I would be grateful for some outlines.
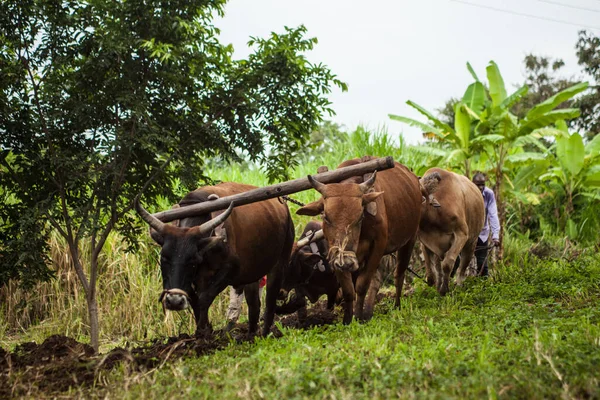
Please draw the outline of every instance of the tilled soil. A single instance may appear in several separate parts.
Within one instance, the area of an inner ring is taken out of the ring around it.
[[[21,396],[42,396],[59,395],[70,389],[86,388],[94,384],[102,386],[102,380],[98,377],[120,364],[126,364],[130,370],[143,372],[158,368],[169,362],[184,357],[192,357],[212,353],[227,346],[231,341],[240,342],[253,340],[248,334],[247,324],[238,324],[229,332],[219,330],[203,336],[192,336],[185,334],[165,339],[156,339],[131,349],[116,348],[105,354],[94,355],[92,347],[65,336],[58,335],[50,336],[41,344],[30,342],[18,345],[12,353],[0,348],[0,399]],[[324,304],[318,303],[309,312],[306,321],[299,322],[296,314],[275,318],[281,326],[289,328],[306,328],[331,324],[336,321],[337,315],[333,312],[325,309]],[[271,330],[275,337],[282,337],[281,333],[275,325]]]

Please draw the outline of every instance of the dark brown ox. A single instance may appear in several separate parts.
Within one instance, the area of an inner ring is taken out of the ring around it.
[[[294,238],[293,224],[287,206],[276,199],[271,199],[234,208],[230,206],[228,211],[181,219],[178,225],[166,224],[151,215],[136,200],[136,211],[152,228],[152,237],[161,247],[161,268],[163,280],[163,292],[160,299],[168,310],[183,310],[189,306],[193,309],[197,325],[197,332],[205,332],[211,329],[208,319],[208,310],[217,295],[230,285],[237,289],[243,286],[249,310],[249,333],[254,334],[257,330],[260,310],[257,281],[268,274],[263,336],[268,333],[273,322],[276,299],[280,289],[283,276],[283,269],[288,261]],[[178,204],[183,207],[217,198],[245,192],[257,187],[231,182],[201,188],[187,194]]]
[[[462,284],[465,278],[465,271],[473,256],[478,237],[484,225],[484,205],[481,193],[477,187],[466,177],[452,172],[437,168],[432,168],[426,172],[421,180],[421,185],[424,197],[428,199],[434,194],[440,207],[435,207],[428,201],[423,201],[419,237],[423,247],[428,285],[435,285],[440,295],[445,295],[449,289],[449,279],[457,258],[460,254],[460,264],[458,268],[456,281],[458,285]]]
[[[384,254],[398,252],[398,266],[395,273],[396,296],[395,303],[399,306],[404,276],[416,238],[421,208],[421,196],[418,178],[403,165],[395,162],[395,167],[371,175],[367,180],[362,177],[354,177],[335,184],[323,184],[308,176],[313,187],[322,194],[322,198],[299,209],[297,213],[301,215],[317,215],[322,214],[324,235],[329,245],[328,261],[333,268],[342,289],[344,300],[344,323],[350,323],[354,314],[359,319],[368,319],[372,317],[376,294],[376,288],[370,285]],[[371,160],[373,157],[344,161],[338,168],[357,164]]]
[[[339,288],[339,284],[327,259],[328,247],[326,239],[322,238],[300,248],[295,242],[293,247],[290,262],[285,272],[281,294],[281,299],[287,299],[292,289],[294,292],[290,299],[282,306],[277,306],[276,314],[290,314],[297,311],[300,324],[305,322],[307,314],[306,303],[307,298],[312,303],[316,303],[322,295],[327,295],[327,309],[333,309]],[[301,236],[303,238],[322,229],[322,224],[317,221],[310,221],[306,226]]]

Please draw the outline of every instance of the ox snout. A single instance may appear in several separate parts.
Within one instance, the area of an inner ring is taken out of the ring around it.
[[[343,272],[353,272],[357,271],[359,267],[358,260],[354,252],[344,251],[333,254],[329,261],[333,268]]]
[[[173,311],[180,311],[185,309],[190,306],[187,294],[183,291],[178,289],[172,289],[164,292],[163,291],[162,300],[165,309]]]

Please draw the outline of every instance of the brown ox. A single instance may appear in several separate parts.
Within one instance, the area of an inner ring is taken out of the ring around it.
[[[369,287],[384,254],[398,252],[398,266],[395,273],[396,296],[395,303],[399,306],[405,271],[408,265],[416,237],[421,209],[421,196],[418,178],[403,165],[395,162],[395,167],[372,175],[367,181],[361,177],[354,177],[335,184],[323,184],[309,176],[312,186],[322,194],[322,198],[299,209],[297,213],[301,215],[315,215],[322,214],[324,235],[330,248],[328,259],[342,288],[344,300],[344,323],[350,323],[354,314],[359,319],[371,319],[373,312],[373,307],[376,296],[376,287]],[[357,164],[371,160],[373,157],[344,161],[338,168]],[[353,272],[356,279],[353,284]],[[368,299],[364,302],[368,290]]]
[[[465,271],[473,255],[477,242],[477,238],[483,227],[484,221],[484,208],[483,199],[480,191],[468,178],[452,172],[437,168],[432,168],[425,173],[421,181],[422,194],[427,198],[434,194],[440,207],[433,207],[429,201],[423,201],[419,235],[419,239],[423,245],[428,285],[435,285],[441,295],[445,295],[448,291],[450,274],[460,253],[460,265],[457,272],[457,284],[461,285],[465,278]]]
[[[198,333],[210,330],[207,311],[217,295],[230,285],[238,289],[244,286],[249,312],[249,333],[253,335],[257,331],[260,309],[257,281],[268,274],[263,336],[268,333],[273,322],[276,299],[280,289],[284,268],[288,260],[294,239],[293,224],[287,206],[275,199],[249,204],[233,209],[232,205],[224,212],[181,219],[178,225],[166,224],[149,214],[136,200],[136,211],[152,228],[152,237],[161,247],[161,266],[163,281],[163,291],[160,298],[167,310],[182,310],[191,305],[194,312]],[[230,182],[201,188],[187,194],[179,203],[182,207],[216,198],[242,193],[255,188],[254,186]]]

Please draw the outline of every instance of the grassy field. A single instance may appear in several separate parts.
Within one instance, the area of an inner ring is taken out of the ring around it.
[[[349,327],[338,324],[308,330],[282,329],[283,337],[257,339],[255,343],[232,344],[224,350],[201,357],[180,360],[148,374],[128,373],[126,368],[111,373],[100,392],[110,397],[145,398],[327,398],[336,399],[359,398],[600,398],[600,262],[591,250],[574,259],[556,258],[539,259],[522,252],[510,254],[506,264],[499,264],[489,280],[472,278],[444,299],[422,282],[415,282],[415,293],[404,299],[401,310],[392,309],[392,299],[386,298],[378,305],[373,320],[366,324],[352,323]]]

